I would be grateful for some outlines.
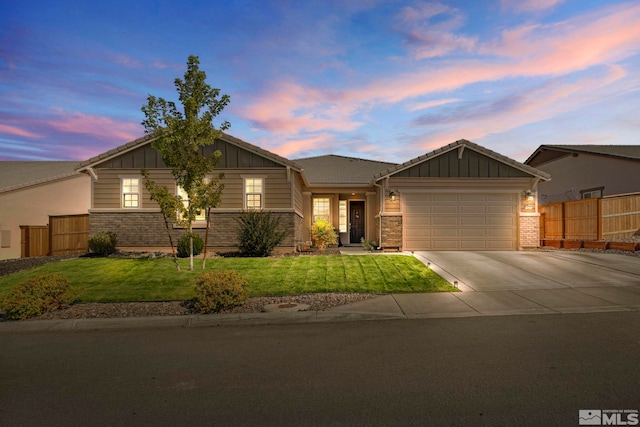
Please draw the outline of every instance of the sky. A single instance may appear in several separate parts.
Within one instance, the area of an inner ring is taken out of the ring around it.
[[[208,83],[232,99],[214,123],[231,122],[230,134],[290,159],[330,154],[400,163],[464,138],[519,161],[525,161],[541,144],[572,144],[637,145],[640,132],[640,2],[608,0],[513,0],[471,1],[294,0],[92,1],[25,0],[0,2],[0,160],[86,160],[144,135],[142,107],[150,94],[179,103],[173,80],[184,77],[188,55],[198,55]]]

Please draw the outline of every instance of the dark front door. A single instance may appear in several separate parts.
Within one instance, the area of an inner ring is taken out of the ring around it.
[[[350,204],[350,215],[349,219],[350,223],[350,243],[359,243],[364,236],[364,221],[365,217],[364,212],[364,201],[351,201]]]

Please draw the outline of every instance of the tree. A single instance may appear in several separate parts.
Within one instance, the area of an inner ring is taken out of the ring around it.
[[[206,176],[213,171],[221,156],[218,150],[208,157],[203,154],[205,146],[213,144],[230,125],[228,121],[222,122],[217,130],[213,124],[214,118],[219,115],[230,101],[229,95],[220,95],[220,89],[212,88],[206,81],[206,73],[199,69],[199,57],[191,55],[188,59],[184,79],[176,78],[174,82],[183,108],[179,110],[174,102],[150,95],[142,108],[145,118],[142,123],[147,134],[151,134],[155,138],[151,144],[161,155],[165,165],[169,168],[176,183],[186,193],[186,200],[179,196],[163,190],[152,181],[147,173],[145,177],[145,186],[150,190],[152,199],[159,203],[167,225],[169,218],[190,232],[196,217],[204,210],[208,211],[219,204],[222,187],[217,183],[223,176],[206,183]],[[190,270],[193,270],[193,254],[191,250],[190,259]],[[169,214],[169,210],[176,208],[176,216]],[[207,216],[207,234],[209,220]]]

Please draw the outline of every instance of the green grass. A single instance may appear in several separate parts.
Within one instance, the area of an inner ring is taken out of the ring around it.
[[[395,293],[456,291],[452,286],[413,257],[398,255],[360,255],[356,256],[325,256],[262,258],[219,258],[207,260],[207,271],[233,269],[247,278],[249,296],[290,295],[312,293],[342,292],[386,294]],[[177,272],[172,259],[81,258],[53,263],[0,278],[0,299],[14,286],[35,275],[45,273],[61,273],[67,277],[81,302],[112,302],[135,301],[185,300],[194,298],[194,281],[196,276],[202,273],[200,260],[196,260],[194,272],[188,271],[188,260],[181,260],[182,272]]]

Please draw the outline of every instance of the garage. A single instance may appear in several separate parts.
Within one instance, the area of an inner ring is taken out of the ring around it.
[[[539,246],[539,214],[535,196],[539,182],[550,180],[548,174],[466,140],[460,140],[377,174],[375,179],[384,197],[379,219],[380,240],[382,248],[401,248],[408,251],[427,250],[496,250],[510,251]]]
[[[517,219],[518,195],[513,193],[406,193],[404,197],[404,215],[403,240],[405,250],[517,250]]]

